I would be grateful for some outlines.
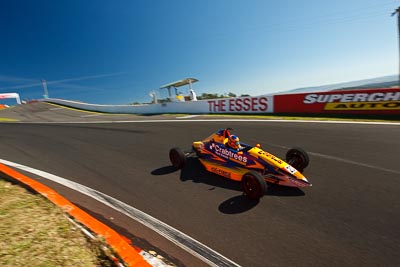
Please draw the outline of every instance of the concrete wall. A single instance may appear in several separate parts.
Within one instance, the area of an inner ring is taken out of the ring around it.
[[[206,100],[186,102],[172,102],[160,104],[136,105],[105,105],[91,104],[73,101],[58,99],[43,99],[39,101],[43,101],[62,105],[85,110],[110,113],[141,114],[154,114],[173,113],[196,114],[203,114],[248,113],[273,113],[273,96],[261,96],[259,97],[251,97],[231,98],[211,100]]]

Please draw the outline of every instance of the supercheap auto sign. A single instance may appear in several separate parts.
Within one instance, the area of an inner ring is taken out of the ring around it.
[[[274,113],[327,113],[362,114],[400,114],[400,88],[396,88],[394,89],[353,90],[324,92],[302,94],[284,95],[278,95],[274,96]]]

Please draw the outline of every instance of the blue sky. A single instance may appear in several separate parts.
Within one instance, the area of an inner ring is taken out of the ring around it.
[[[145,0],[117,1],[95,0],[71,0],[65,1],[18,0],[0,2],[0,93],[18,92],[24,100],[42,98],[43,90],[39,80],[46,79],[50,97],[104,104],[125,104],[135,102],[150,102],[149,91],[158,89],[161,85],[188,77],[197,78],[201,81],[193,85],[197,93],[228,93],[257,95],[273,93],[301,87],[322,85],[396,74],[398,70],[398,50],[397,17],[389,16],[400,5],[400,1],[386,0],[338,0],[332,1],[310,0],[241,0]]]

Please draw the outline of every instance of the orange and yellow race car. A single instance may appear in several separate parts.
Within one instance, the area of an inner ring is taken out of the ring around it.
[[[235,148],[228,144],[234,136],[230,133],[231,128],[227,128],[218,131],[202,141],[195,141],[192,145],[192,151],[186,153],[181,149],[176,147],[171,149],[169,153],[170,161],[175,168],[180,169],[185,166],[187,157],[195,154],[206,169],[211,172],[236,181],[241,181],[244,194],[251,199],[259,199],[265,194],[268,184],[275,184],[293,187],[308,187],[312,185],[302,173],[309,163],[309,158],[306,152],[300,148],[293,148],[287,151],[285,161],[261,149],[259,143],[254,147],[238,141]]]

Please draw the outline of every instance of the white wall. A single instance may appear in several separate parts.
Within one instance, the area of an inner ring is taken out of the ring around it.
[[[273,96],[261,96],[259,97],[248,97],[232,98],[209,100],[181,102],[171,102],[163,104],[135,105],[102,105],[85,103],[59,99],[42,99],[42,101],[59,104],[75,108],[92,111],[112,113],[154,114],[173,113],[196,114],[202,114],[249,113],[273,113]]]
[[[0,99],[13,98],[15,98],[17,103],[20,104],[21,104],[21,102],[20,97],[18,93],[1,93],[0,95]]]

